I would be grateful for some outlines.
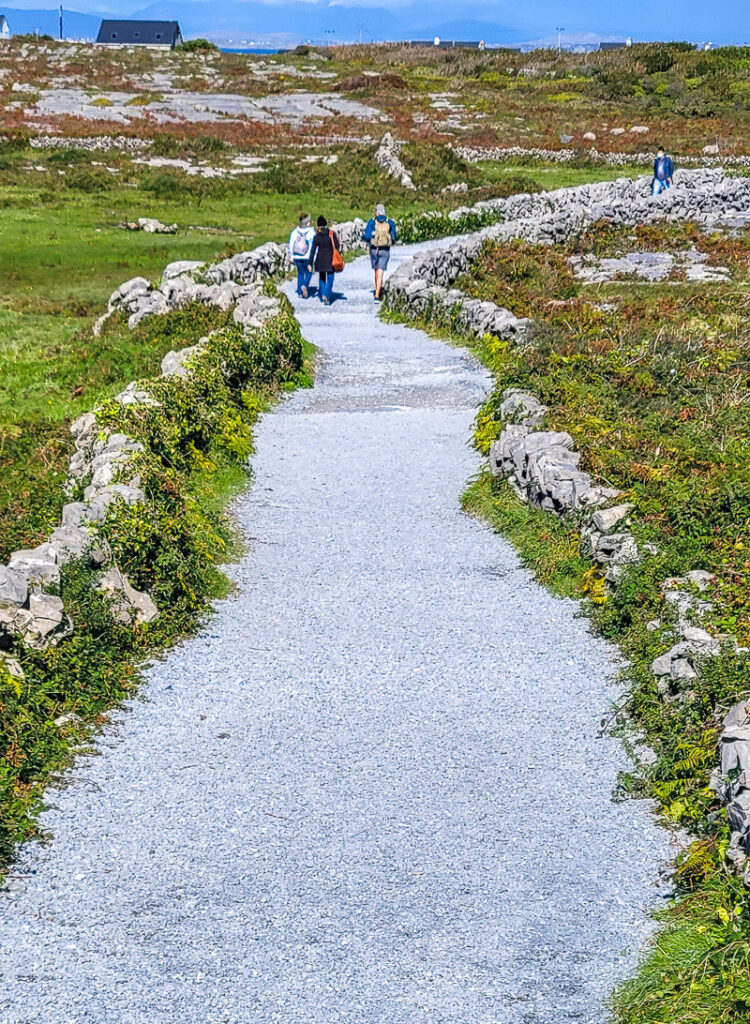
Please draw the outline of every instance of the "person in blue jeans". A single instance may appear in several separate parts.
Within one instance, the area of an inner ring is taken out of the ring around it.
[[[304,212],[299,215],[299,224],[292,230],[289,240],[289,254],[297,270],[297,294],[306,299],[309,294],[309,286],[312,274],[309,268],[312,246],[315,235],[315,231],[312,226],[310,216]]]
[[[652,185],[652,195],[658,195],[672,186],[672,182],[674,171],[674,164],[672,159],[666,155],[663,147],[659,147],[656,158],[654,162],[654,173]]]
[[[369,243],[371,265],[375,275],[374,300],[380,302],[385,270],[389,263],[391,245],[398,239],[395,222],[387,218],[384,204],[377,204],[374,211],[374,216],[367,224],[364,233],[364,240]]]
[[[333,286],[335,275],[333,267],[333,257],[334,249],[340,251],[340,241],[338,235],[333,230],[329,229],[326,218],[322,215],[317,218],[317,229],[312,244],[308,269],[312,272],[313,268],[318,274],[320,283],[319,294],[320,301],[329,306],[332,300]]]

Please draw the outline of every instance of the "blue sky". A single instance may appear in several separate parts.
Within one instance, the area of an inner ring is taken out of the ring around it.
[[[750,43],[750,0],[714,5],[702,0],[682,0],[678,3],[658,3],[653,0],[631,0],[616,3],[606,0],[532,0],[528,3],[455,1],[421,0],[344,0],[332,3],[321,0],[293,0],[319,12],[319,17],[334,26],[338,19],[337,7],[366,8],[363,15],[386,33],[388,25],[397,22],[425,26],[433,19],[438,23],[493,23],[508,30],[508,38],[542,39],[552,37],[558,25],[564,26],[570,38],[588,32],[611,38],[658,39],[687,39],[695,41]],[[173,16],[203,19],[204,12],[213,11],[221,21],[249,24],[256,20],[257,0],[182,0],[178,3],[168,0],[68,0],[65,7],[85,13],[118,15]],[[291,29],[288,16],[291,0],[265,0],[265,22],[274,7],[278,8],[279,32]],[[51,8],[56,6],[55,0],[10,0],[9,8]],[[377,9],[383,10],[383,22],[377,18]]]

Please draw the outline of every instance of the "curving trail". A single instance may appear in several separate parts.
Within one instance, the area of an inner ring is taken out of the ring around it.
[[[303,331],[324,353],[316,389],[297,394],[259,424],[254,486],[236,505],[236,516],[251,538],[251,551],[231,571],[239,587],[202,632],[148,671],[144,695],[100,740],[100,756],[82,761],[43,818],[55,842],[26,849],[0,902],[0,1023],[5,1024],[340,1024],[601,1024],[603,1000],[649,933],[646,910],[657,898],[655,880],[668,843],[644,804],[614,805],[609,798],[624,757],[617,742],[596,735],[610,701],[614,652],[589,634],[573,603],[554,599],[534,582],[505,542],[459,512],[459,494],[479,463],[468,444],[475,409],[489,385],[487,375],[465,354],[413,330],[380,323],[372,306],[369,263],[358,259],[341,278],[348,297],[327,310],[315,301],[298,304]]]

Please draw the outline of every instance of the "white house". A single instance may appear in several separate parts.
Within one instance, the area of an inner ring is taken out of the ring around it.
[[[10,27],[8,23],[7,19],[4,15],[0,14],[0,40],[9,39],[11,35]]]

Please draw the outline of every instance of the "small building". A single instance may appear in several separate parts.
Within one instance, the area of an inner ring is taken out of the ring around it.
[[[623,49],[627,47],[627,42],[601,42],[599,48],[600,51],[611,51]]]
[[[142,46],[172,50],[183,42],[179,24],[175,21],[102,20],[96,43],[112,46]]]
[[[11,34],[10,27],[5,15],[0,14],[0,40],[10,39]]]

